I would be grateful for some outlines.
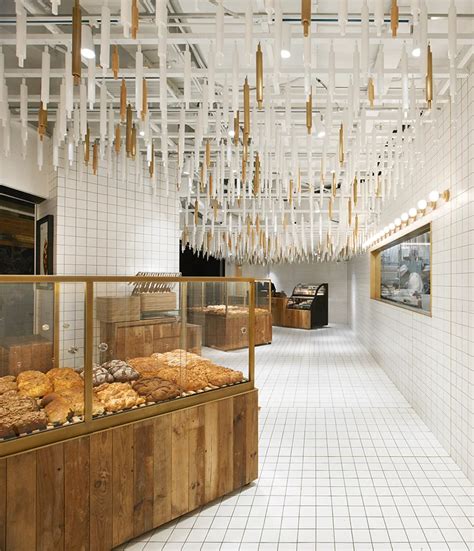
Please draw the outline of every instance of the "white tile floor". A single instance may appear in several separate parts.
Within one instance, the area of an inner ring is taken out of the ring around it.
[[[177,550],[226,551],[242,550],[289,551],[343,551],[472,550],[472,486],[452,460],[370,355],[346,328],[337,327],[310,332],[275,327],[273,345],[257,348],[257,384],[260,390],[260,476],[256,483],[129,543],[124,549],[139,551]],[[230,367],[241,365],[246,359],[245,351],[222,353],[213,351],[208,353]]]

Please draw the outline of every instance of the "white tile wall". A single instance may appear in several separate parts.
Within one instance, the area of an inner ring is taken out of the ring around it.
[[[289,297],[297,283],[329,283],[329,323],[348,323],[347,303],[347,262],[333,262],[310,262],[312,263],[286,264],[264,266],[244,265],[242,271],[243,276],[254,277],[271,278],[278,291],[284,290]],[[231,274],[234,267],[230,264],[227,268]]]
[[[179,203],[176,191],[171,184],[167,195],[164,184],[158,175],[155,191],[147,178],[141,185],[135,177],[135,164],[130,163],[123,178],[120,165],[114,176],[108,175],[106,160],[100,161],[98,172],[94,175],[91,167],[81,166],[82,160],[75,160],[71,166],[65,167],[63,158],[57,172],[53,172],[50,182],[50,199],[41,205],[40,216],[52,213],[55,217],[55,273],[62,275],[133,275],[140,271],[175,272],[179,271]],[[83,361],[83,289],[79,286],[67,285],[63,290],[61,301],[61,315],[62,331],[62,364],[80,367]],[[68,350],[77,345],[79,351],[73,354]],[[99,293],[107,294],[102,287]]]
[[[367,256],[350,261],[348,277],[350,323],[359,337],[414,408],[470,479],[474,479],[473,425],[474,413],[474,168],[474,77],[471,66],[470,77],[461,81],[455,106],[447,104],[442,108],[440,132],[436,133],[432,126],[426,125],[425,158],[417,165],[412,186],[404,188],[387,210],[381,223],[382,227],[422,198],[426,198],[431,190],[450,188],[452,200],[443,207],[442,214],[432,224],[432,318],[369,299],[369,265]],[[456,119],[452,122],[450,113],[456,113]]]

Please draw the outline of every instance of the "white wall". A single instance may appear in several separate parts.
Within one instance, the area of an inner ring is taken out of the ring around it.
[[[66,169],[61,155],[60,166],[51,179],[49,193],[50,198],[39,206],[39,216],[52,213],[55,218],[55,273],[63,275],[135,275],[138,271],[161,272],[179,272],[179,205],[175,188],[170,183],[170,193],[166,195],[163,182],[158,178],[156,194],[147,182],[142,186],[135,182],[135,163],[128,163],[126,178],[122,178],[119,170],[118,177],[108,177],[106,160],[100,161],[97,175],[93,174],[90,166],[85,168],[82,159]],[[61,323],[67,323],[68,327],[62,326],[62,365],[81,367],[83,360],[83,290],[81,285],[65,284],[61,297]],[[100,284],[97,289],[97,294],[130,294],[130,288],[126,283],[120,286]],[[78,346],[79,350],[74,355],[69,352],[72,346]]]
[[[8,156],[4,156],[4,140],[3,131],[0,131],[0,185],[4,185],[14,189],[41,197],[47,198],[49,193],[50,184],[49,177],[52,169],[50,139],[44,136],[43,169],[39,170],[37,162],[37,133],[33,128],[28,128],[27,154],[25,158],[22,157],[22,143],[19,123],[12,121],[10,124],[10,152]]]
[[[369,261],[367,256],[350,261],[348,275],[350,323],[359,337],[468,477],[474,478],[473,452],[474,386],[474,116],[474,78],[472,74],[460,86],[455,110],[459,115],[454,125],[450,121],[450,104],[445,105],[442,114],[442,126],[438,141],[430,124],[426,128],[425,158],[416,167],[413,188],[404,188],[381,222],[381,228],[412,206],[421,198],[426,198],[431,190],[450,188],[452,200],[442,208],[441,216],[434,221],[432,227],[432,318],[369,299]]]
[[[278,292],[284,290],[289,297],[297,283],[329,283],[329,323],[348,323],[347,306],[347,262],[329,262],[325,263],[315,262],[313,263],[283,264],[263,266],[243,265],[242,270],[243,277],[271,278]],[[225,270],[229,276],[234,268],[230,265],[230,271]]]

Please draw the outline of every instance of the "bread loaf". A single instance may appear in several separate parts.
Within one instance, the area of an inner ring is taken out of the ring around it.
[[[17,384],[19,393],[23,396],[26,396],[34,398],[40,398],[53,391],[53,386],[49,378],[43,373],[39,371],[28,370],[20,373],[17,377]]]

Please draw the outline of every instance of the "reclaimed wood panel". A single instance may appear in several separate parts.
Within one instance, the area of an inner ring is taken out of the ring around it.
[[[37,549],[41,551],[64,550],[64,458],[64,451],[63,444],[48,446],[37,451],[37,460],[36,464],[37,474],[37,515],[36,520],[37,542]]]
[[[171,414],[172,433],[171,444],[172,478],[171,476],[171,517],[175,518],[183,514],[189,510],[188,481],[189,475],[188,448],[188,410],[179,410]]]
[[[246,398],[246,420],[245,437],[246,441],[245,445],[246,457],[246,462],[245,484],[248,484],[258,477],[258,403],[258,394],[255,392],[249,394]]]
[[[204,482],[205,468],[205,410],[206,406],[201,406],[190,409],[189,413],[188,424],[188,452],[189,474],[189,510],[192,510],[202,505],[205,501],[205,486]]]
[[[218,403],[214,402],[206,405],[205,416],[205,498],[206,502],[212,501],[218,497],[218,410]]]
[[[0,460],[0,551],[32,551],[36,550],[67,551],[107,551],[144,532],[161,525],[251,481],[257,474],[257,391],[246,393],[118,427]]]
[[[30,551],[36,549],[36,452],[34,451],[12,457],[7,459],[7,526],[6,551]]]
[[[217,435],[217,446],[218,450],[217,457],[217,495],[223,495],[230,492],[234,489],[233,484],[233,450],[234,446],[233,437],[233,400],[222,400],[217,403],[218,422]]]
[[[113,518],[113,544],[116,546],[122,542],[132,538],[134,534],[134,449],[134,429],[132,425],[129,425],[119,428],[113,431],[113,440],[112,444],[113,454],[113,494],[112,498]]]
[[[64,463],[66,467],[64,471],[65,511],[65,524],[64,528],[65,534],[65,551],[88,551],[90,546],[90,505],[89,501],[90,493],[89,489],[90,471],[90,437],[85,437],[64,442]]]
[[[90,550],[104,551],[113,547],[113,506],[112,483],[112,457],[113,441],[112,430],[97,433],[90,436]]]
[[[154,421],[154,498],[153,509],[154,525],[158,526],[171,520],[171,498],[172,462],[171,445],[172,447],[172,435],[171,414],[156,417]]]
[[[245,485],[246,475],[247,440],[245,436],[246,422],[246,417],[247,413],[246,408],[246,399],[239,396],[236,396],[234,400],[233,419],[233,481],[234,489]]]
[[[6,508],[7,504],[6,500],[7,494],[7,467],[6,469],[7,459],[0,459],[0,551],[6,551]]]
[[[139,535],[153,528],[154,469],[154,425],[152,420],[148,420],[141,423],[134,424],[134,535]]]

